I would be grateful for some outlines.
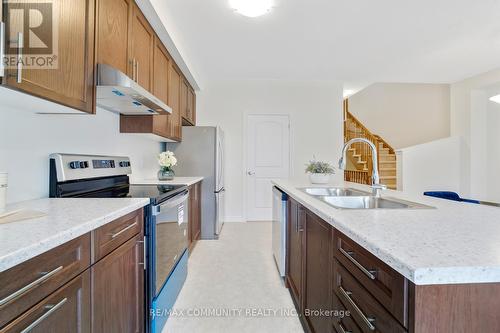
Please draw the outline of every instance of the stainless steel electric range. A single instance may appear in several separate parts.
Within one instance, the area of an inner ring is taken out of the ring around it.
[[[151,203],[145,209],[145,233],[146,263],[145,267],[146,299],[145,310],[149,319],[145,324],[149,333],[161,332],[168,318],[169,311],[172,307],[183,285],[187,275],[188,241],[187,234],[188,210],[188,191],[186,186],[166,185],[131,185],[128,178],[131,173],[131,165],[129,157],[79,155],[71,154],[51,154],[50,159],[50,197],[61,198],[77,197],[82,198],[111,198],[122,197],[149,198]]]

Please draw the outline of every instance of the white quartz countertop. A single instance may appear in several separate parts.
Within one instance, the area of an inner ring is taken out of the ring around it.
[[[67,198],[50,199],[42,199],[22,202],[7,206],[7,211],[23,209],[38,211],[47,214],[43,217],[4,224],[0,224],[0,272],[4,271],[34,257],[80,236],[88,232],[149,204],[150,199],[130,198],[114,198],[98,199],[86,198],[82,199],[74,198]]]
[[[152,178],[150,179],[133,179],[132,178],[131,183],[137,185],[183,185],[190,186],[199,182],[203,180],[205,178],[201,177],[176,177],[172,180],[168,181],[161,181],[157,179]]]
[[[280,180],[272,182],[293,198],[349,237],[417,285],[476,283],[500,282],[500,208],[488,206],[463,203],[427,197],[422,195],[410,195],[403,192],[387,190],[381,196],[403,199],[435,207],[435,209],[397,209],[357,210],[337,209],[301,191],[302,187],[319,187],[302,182]],[[346,182],[333,185],[371,191],[368,186]]]

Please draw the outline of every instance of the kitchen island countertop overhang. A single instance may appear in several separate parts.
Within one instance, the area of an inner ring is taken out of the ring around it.
[[[300,188],[309,187],[326,187],[324,186],[312,186],[306,182],[287,180],[276,180],[272,183],[334,227],[349,237],[416,285],[487,283],[500,282],[500,209],[496,207],[460,203],[388,190],[383,192],[382,196],[416,202],[434,207],[434,209],[363,209],[359,210],[337,209],[303,192]],[[370,192],[369,186],[346,182],[327,185],[331,187],[352,188]]]

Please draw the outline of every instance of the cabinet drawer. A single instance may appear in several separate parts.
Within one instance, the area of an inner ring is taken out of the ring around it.
[[[101,227],[93,231],[93,239],[94,249],[93,262],[96,262],[117,248],[131,238],[143,231],[143,210],[139,209]]]
[[[20,332],[43,333],[86,333],[90,332],[90,278],[89,269],[43,300],[34,306],[7,326],[0,330],[0,333],[15,333]]]
[[[90,234],[86,234],[80,237],[42,254],[8,270],[0,273],[0,328],[27,310],[90,266]]]
[[[337,260],[375,297],[403,326],[408,327],[408,280],[363,248],[338,231],[335,231],[334,240],[335,244],[334,249],[334,255]]]
[[[333,309],[346,315],[342,316],[338,316],[333,318],[334,332],[341,333],[362,333],[362,331],[357,325],[351,315],[350,312],[346,313],[348,310],[336,295],[335,293],[333,296]]]
[[[352,317],[358,326],[364,332],[404,333],[406,331],[391,315],[337,260],[334,260],[334,290],[338,297],[350,312]]]

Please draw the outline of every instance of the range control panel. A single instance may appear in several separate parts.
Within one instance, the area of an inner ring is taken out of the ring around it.
[[[94,156],[89,155],[57,154],[50,155],[51,164],[53,162],[57,173],[57,181],[63,181],[113,176],[126,175],[131,174],[131,163],[128,157]]]

